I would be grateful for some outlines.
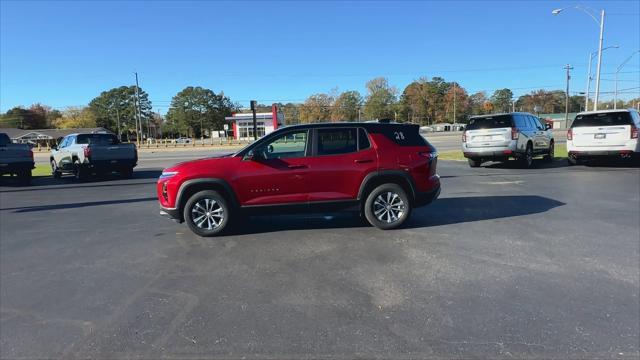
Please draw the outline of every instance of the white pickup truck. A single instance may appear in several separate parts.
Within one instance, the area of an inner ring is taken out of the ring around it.
[[[92,174],[104,174],[118,171],[123,177],[130,178],[133,173],[133,169],[137,164],[138,156],[135,144],[119,142],[116,135],[108,133],[86,133],[84,134],[70,134],[63,138],[58,145],[52,148],[50,159],[53,177],[58,178],[64,173],[71,173],[80,181]]]
[[[33,153],[29,145],[23,144],[13,144],[9,136],[5,133],[0,133],[0,176],[6,174],[17,175],[19,181],[24,184],[29,184],[32,176],[31,170],[34,168],[34,160]]]

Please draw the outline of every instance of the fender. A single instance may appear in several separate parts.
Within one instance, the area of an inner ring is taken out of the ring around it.
[[[236,195],[232,188],[225,180],[217,178],[199,178],[185,181],[180,186],[176,198],[175,205],[176,209],[180,208],[183,200],[182,198],[185,191],[190,187],[196,185],[201,185],[206,184],[222,186],[228,194],[230,198],[231,204],[234,207],[239,207],[239,203],[237,199]]]
[[[401,177],[406,180],[409,185],[410,189],[410,194],[406,194],[412,199],[415,199],[416,195],[416,186],[413,180],[410,175],[405,172],[398,170],[383,170],[379,171],[374,171],[366,175],[361,184],[358,194],[358,200],[362,199],[364,195],[364,192],[370,182],[380,177],[390,176]]]

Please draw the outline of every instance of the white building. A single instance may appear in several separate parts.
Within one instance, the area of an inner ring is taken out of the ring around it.
[[[271,112],[256,113],[257,131],[258,138],[270,133],[285,124],[284,114],[278,109],[276,104],[273,104]],[[231,123],[233,131],[233,137],[238,140],[253,140],[254,136],[253,131],[253,117],[252,113],[236,113],[229,117],[225,117],[225,120]]]

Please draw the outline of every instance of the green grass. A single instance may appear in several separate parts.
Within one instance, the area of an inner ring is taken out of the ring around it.
[[[462,161],[466,160],[461,150],[453,150],[447,151],[439,152],[438,159],[441,160],[449,160]],[[555,159],[567,159],[567,150],[565,144],[559,144],[555,146]]]
[[[38,164],[32,171],[32,175],[33,177],[40,176],[50,176],[52,175],[51,171],[51,167],[47,164]]]

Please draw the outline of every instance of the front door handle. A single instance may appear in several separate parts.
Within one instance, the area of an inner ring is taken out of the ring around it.
[[[292,165],[288,165],[288,168],[291,169],[300,169],[305,168],[308,166],[300,164],[298,165],[290,164]]]
[[[358,159],[353,161],[356,163],[370,163],[374,161],[371,159]]]

